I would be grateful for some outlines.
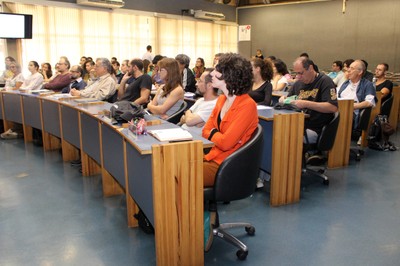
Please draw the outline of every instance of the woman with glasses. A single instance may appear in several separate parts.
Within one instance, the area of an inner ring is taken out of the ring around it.
[[[9,66],[9,70],[11,71],[10,77],[6,78],[5,81],[6,81],[5,85],[5,89],[8,90],[15,90],[19,89],[24,81],[24,78],[21,72],[21,68],[19,64],[16,62],[11,62]]]
[[[163,119],[165,119],[180,109],[181,104],[183,103],[184,97],[184,91],[182,87],[181,80],[181,76],[179,68],[178,63],[175,59],[169,58],[164,58],[158,62],[158,69],[159,75],[164,84],[160,85],[153,100],[149,103],[147,107],[150,112],[158,116]]]

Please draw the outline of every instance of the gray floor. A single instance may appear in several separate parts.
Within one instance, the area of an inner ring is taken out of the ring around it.
[[[235,254],[236,249],[220,240],[215,240],[211,251],[205,254],[205,265],[396,265],[400,265],[400,159],[400,152],[380,152],[368,150],[360,163],[351,162],[348,168],[327,171],[331,178],[329,187],[324,187],[319,181],[303,180],[300,204],[274,208],[269,207],[269,195],[266,189],[257,192],[250,198],[220,207],[221,221],[251,221],[256,228],[256,235],[252,237],[245,234],[244,230],[236,230],[238,236],[248,244],[250,252],[246,261],[237,261]],[[18,140],[0,140],[0,265],[14,266],[19,265],[155,265],[154,238],[138,229],[127,229],[125,198],[121,196],[103,199],[100,176],[82,177],[77,168],[63,162],[58,151],[44,153],[42,149]],[[400,145],[400,138],[399,133],[391,139]]]

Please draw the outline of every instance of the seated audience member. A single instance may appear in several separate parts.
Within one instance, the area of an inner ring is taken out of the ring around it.
[[[347,71],[347,70],[354,61],[354,59],[345,59],[347,60],[343,61],[343,66],[342,70],[345,74]]]
[[[255,58],[264,59],[264,57],[262,51],[259,49],[257,49],[256,53]]]
[[[204,59],[199,57],[200,58],[197,58],[195,67],[192,69],[196,79],[200,78],[200,77],[205,70],[205,64]]]
[[[297,95],[297,100],[294,100],[290,103],[300,109],[304,109],[306,114],[309,114],[309,118],[305,119],[305,128],[306,132],[305,139],[305,143],[315,143],[323,127],[331,121],[333,117],[333,113],[337,112],[337,100],[336,87],[331,79],[327,76],[321,73],[315,72],[313,61],[304,57],[298,57],[293,64],[294,70],[296,72],[298,79],[294,84],[288,95],[289,96]],[[281,103],[287,96],[281,96],[280,101]]]
[[[23,74],[21,72],[21,68],[20,64],[15,61],[11,61],[7,66],[8,70],[4,71],[7,72],[4,76],[5,86],[4,88],[10,90],[15,90],[19,89],[22,84],[23,84],[24,80]]]
[[[40,73],[42,74],[43,78],[43,82],[47,82],[52,78],[53,74],[52,69],[50,63],[45,62],[47,63],[42,63],[41,66]]]
[[[111,61],[112,66],[113,64],[114,63],[118,61],[116,57],[112,57],[110,63]]]
[[[171,115],[179,110],[182,103],[184,99],[184,91],[182,87],[181,80],[181,73],[179,69],[178,63],[175,59],[169,58],[164,58],[158,62],[158,66],[160,77],[164,83],[159,88],[155,96],[152,101],[150,101],[147,107],[150,112],[164,119],[168,118]]]
[[[118,100],[125,100],[136,103],[140,105],[144,105],[144,104],[148,103],[150,96],[152,85],[152,81],[150,76],[142,73],[143,65],[143,61],[140,59],[133,59],[128,66],[128,70],[125,74],[121,81],[118,91]],[[133,76],[135,78],[134,82],[126,86],[126,82]]]
[[[4,81],[12,76],[14,75],[10,69],[10,64],[12,63],[16,63],[16,61],[13,57],[9,56],[8,55],[5,59],[5,70],[0,78],[0,80]]]
[[[271,55],[266,58],[272,61],[276,60],[277,58],[275,56]]]
[[[70,94],[74,96],[79,96],[89,98],[95,98],[98,100],[106,100],[112,96],[113,96],[116,91],[116,83],[113,77],[111,77],[112,67],[110,61],[106,58],[97,58],[95,65],[95,70],[97,78],[89,83],[85,89],[81,90],[71,89]]]
[[[39,68],[39,64],[35,61],[30,61],[28,65],[28,70],[29,70],[31,74],[26,78],[20,88],[20,89],[25,90],[33,90],[40,89],[42,86],[43,80],[43,76],[38,72]]]
[[[92,80],[96,78],[95,75],[95,62],[94,62],[91,60],[87,60],[84,65],[83,68],[83,80],[87,83],[90,81],[88,80]]]
[[[83,56],[80,58],[79,66],[80,64],[81,67],[85,65],[83,64],[87,61],[87,57]]]
[[[289,82],[286,76],[286,75],[290,73],[288,72],[286,64],[281,60],[280,59],[276,59],[272,61],[273,65],[273,77],[271,80],[272,87],[273,91],[286,91]]]
[[[57,92],[60,91],[70,83],[70,71],[69,73],[70,64],[69,60],[65,57],[61,57],[58,63],[58,70],[59,74],[43,86],[46,89],[52,90]]]
[[[224,93],[218,98],[217,103],[203,129],[203,137],[213,142],[214,144],[209,153],[204,156],[203,171],[203,179],[204,187],[213,187],[216,173],[221,163],[230,155],[247,142],[248,142],[258,125],[258,114],[256,104],[248,94],[252,87],[252,82],[253,76],[251,63],[239,54],[228,53],[221,56],[215,70],[211,73],[212,79],[212,86],[222,91]],[[204,228],[208,229],[208,235],[204,235],[205,251],[207,252],[211,246],[213,236],[212,229],[216,221],[216,212],[205,212],[204,218]],[[206,217],[210,217],[208,221]]]
[[[218,63],[219,59],[223,53],[219,53],[215,54],[213,61],[213,67],[215,67]]]
[[[218,90],[212,86],[212,81],[211,72],[215,69],[211,68],[207,68],[200,77],[197,82],[197,89],[203,96],[202,98],[198,99],[192,107],[188,110],[185,113],[181,118],[180,123],[183,128],[191,131],[197,133],[200,137],[202,134],[202,129],[205,123],[208,119],[210,115],[216,104],[218,96]]]
[[[376,95],[375,89],[372,82],[362,77],[365,72],[365,65],[362,60],[355,60],[350,66],[347,70],[348,81],[344,82],[339,90],[338,95],[339,98],[348,99],[354,99],[354,110],[353,129],[357,128],[358,122],[359,109],[362,109],[374,106],[375,105]]]
[[[336,85],[339,89],[346,79],[342,70],[343,66],[343,63],[340,61],[334,61],[332,65],[332,73],[331,71],[328,75],[333,81],[335,85]]]
[[[150,62],[149,60],[145,59],[143,61],[143,74],[147,74],[149,70]]]
[[[221,56],[215,70],[211,73],[212,79],[212,86],[222,91],[224,93],[218,97],[217,103],[203,129],[203,137],[208,139],[214,143],[214,145],[208,154],[205,155],[203,168],[204,178],[204,187],[210,187],[214,186],[215,175],[219,166],[223,161],[227,157],[247,142],[258,125],[258,117],[257,108],[255,103],[247,93],[251,90],[253,77],[251,63],[239,54],[228,53]]]
[[[152,65],[154,66],[151,77],[152,77],[152,81],[154,85],[155,85],[157,89],[159,85],[163,83],[162,79],[161,81],[158,65],[158,63],[161,59],[165,58],[161,55],[156,55],[152,61]]]
[[[82,78],[83,71],[82,67],[78,65],[75,65],[71,67],[70,71],[71,75],[70,76],[71,80],[70,84],[63,88],[62,93],[69,93],[71,89],[74,89],[81,90],[85,88],[87,84],[85,82]]]
[[[23,84],[24,80],[23,74],[21,72],[21,66],[16,62],[14,61],[9,64],[9,68],[10,72],[5,80],[5,89],[8,90],[18,90],[21,86]]]
[[[196,90],[195,83],[195,78],[192,71],[189,69],[190,59],[187,55],[183,54],[179,54],[174,58],[177,60],[181,74],[182,78],[182,85],[185,91],[188,92],[193,92],[193,94]]]
[[[393,83],[389,80],[386,79],[386,73],[389,69],[389,65],[385,63],[381,63],[379,64],[378,64],[375,71],[376,83],[376,91],[380,91],[382,94],[381,103],[384,103],[387,99],[391,97],[393,88]]]
[[[124,74],[121,72],[120,67],[120,63],[117,61],[116,61],[112,63],[113,68],[115,72],[115,77],[117,78],[117,82]]]
[[[117,83],[120,84],[124,75],[127,73],[129,64],[129,60],[127,59],[125,59],[121,64],[121,71],[123,75],[119,78]],[[132,76],[126,81],[126,85],[128,85],[132,83],[135,79],[134,76]]]
[[[374,77],[373,73],[369,72],[368,69],[368,62],[366,60],[362,59],[361,62],[362,60],[365,66],[365,71],[363,75],[363,79],[364,78],[372,82],[373,81],[373,77]]]
[[[271,105],[272,95],[272,86],[270,80],[272,79],[273,73],[272,63],[267,59],[253,58],[251,61],[253,77],[253,83],[252,88],[248,93],[251,98],[257,103],[263,105],[267,105],[267,106]]]

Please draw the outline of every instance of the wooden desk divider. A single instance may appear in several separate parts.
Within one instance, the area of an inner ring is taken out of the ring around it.
[[[399,123],[400,103],[400,86],[395,86],[397,87],[394,87],[392,92],[394,99],[393,97],[393,102],[389,119],[389,123],[393,126],[396,131],[397,131],[398,121]]]
[[[153,145],[152,153],[153,188],[154,218],[155,238],[157,265],[204,265],[204,251],[203,244],[204,240],[203,223],[203,216],[204,212],[203,201],[203,145],[201,141],[191,141],[187,142],[183,142],[160,145]]]
[[[270,206],[276,206],[299,202],[300,198],[300,187],[302,164],[303,138],[304,132],[304,113],[297,113],[295,114],[275,114],[273,122],[272,159],[270,199]]]
[[[345,166],[347,166],[349,162],[350,149],[352,126],[353,120],[354,100],[338,100],[338,109],[340,113],[340,119],[338,128],[333,148],[328,152],[328,168],[335,168]]]
[[[367,140],[369,129],[372,123],[375,118],[380,112],[381,107],[381,103],[382,93],[380,92],[376,92],[377,102],[376,101],[375,107],[372,108],[370,119],[368,124],[368,128],[362,132],[361,139],[362,137],[361,147],[365,148],[366,147],[368,146],[368,142]]]

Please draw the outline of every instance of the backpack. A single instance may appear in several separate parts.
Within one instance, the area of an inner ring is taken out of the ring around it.
[[[110,109],[111,116],[116,122],[120,124],[125,123],[130,121],[134,118],[143,118],[144,116],[144,111],[141,105],[139,105],[133,102],[125,101],[119,101],[114,103]]]
[[[368,134],[368,147],[375,150],[384,151],[388,150],[393,151],[398,150],[393,143],[389,141],[389,137],[396,131],[389,123],[386,115],[377,115],[373,121],[370,127]]]

